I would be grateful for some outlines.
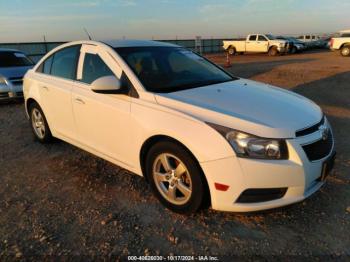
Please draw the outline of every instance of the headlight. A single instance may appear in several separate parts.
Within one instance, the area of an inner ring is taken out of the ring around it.
[[[0,76],[0,85],[7,85],[6,78],[5,78],[2,76]]]
[[[242,157],[260,159],[288,159],[288,152],[287,145],[285,140],[279,139],[275,139],[263,138],[259,137],[235,130],[211,123],[206,123],[209,125],[220,133],[227,140],[234,150],[238,157]]]

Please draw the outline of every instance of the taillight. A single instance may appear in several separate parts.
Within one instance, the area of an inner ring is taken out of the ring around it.
[[[331,38],[330,43],[330,47],[333,47],[334,40],[335,39]]]

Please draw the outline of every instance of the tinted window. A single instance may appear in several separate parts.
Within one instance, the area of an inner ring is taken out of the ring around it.
[[[250,35],[249,40],[250,41],[255,41],[256,39],[256,35]]]
[[[130,67],[148,91],[163,93],[172,92],[214,84],[235,80],[234,78],[204,58],[184,48],[172,47],[135,47],[131,48],[116,48],[116,50],[122,57]]]
[[[43,62],[40,65],[37,69],[37,73],[38,72],[46,74],[50,74],[52,62],[53,60],[53,55],[52,55]]]
[[[312,36],[309,35],[305,36],[305,39],[311,39],[311,37]]]
[[[340,36],[342,37],[350,37],[350,33],[345,33]]]
[[[56,52],[53,56],[53,60],[51,68],[51,75],[69,79],[75,79],[77,62],[78,57],[80,48],[80,44],[79,46],[76,46],[65,48],[62,50]]]
[[[267,40],[264,36],[260,35],[258,37],[258,41],[267,41]]]
[[[29,66],[33,65],[33,62],[21,52],[7,51],[0,51],[0,67],[14,67],[25,66]]]
[[[43,73],[48,74],[52,73],[51,72],[51,68],[53,59],[53,56],[49,57],[43,64]]]
[[[85,55],[83,67],[82,77],[81,81],[85,83],[90,84],[97,79],[104,76],[114,75],[112,71],[109,68],[98,55],[97,55],[86,53]]]

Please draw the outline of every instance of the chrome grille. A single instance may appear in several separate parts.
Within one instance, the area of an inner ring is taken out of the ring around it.
[[[0,98],[5,98],[9,97],[9,96],[8,92],[0,92]]]
[[[306,128],[296,131],[296,137],[304,136],[315,132],[319,129],[320,126],[324,124],[325,120],[324,116],[323,116],[320,122],[314,125],[307,128]]]
[[[310,161],[314,161],[319,160],[325,157],[330,154],[333,146],[333,139],[332,132],[328,131],[328,137],[325,139],[321,139],[313,143],[302,146],[303,149],[307,156]]]

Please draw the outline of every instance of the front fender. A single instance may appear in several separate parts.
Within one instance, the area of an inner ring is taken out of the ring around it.
[[[139,163],[137,168],[141,173],[141,167],[139,159],[136,159],[135,157],[140,155],[143,143],[151,137],[161,135],[170,137],[178,141],[190,150],[191,152],[196,158],[198,162],[204,162],[235,156],[233,150],[227,141],[214,129],[205,123],[195,118],[179,112],[154,103],[146,103],[142,100],[137,103],[132,103],[131,108],[131,113],[133,120],[133,127],[130,128],[133,130],[132,148],[136,151],[131,154],[134,158],[133,163]]]

